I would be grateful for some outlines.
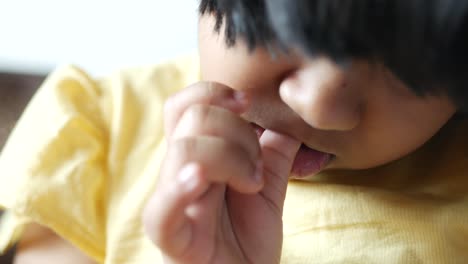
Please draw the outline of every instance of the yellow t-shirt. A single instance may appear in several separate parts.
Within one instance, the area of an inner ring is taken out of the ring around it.
[[[108,264],[137,263],[162,263],[159,252],[144,235],[140,218],[143,206],[154,189],[160,163],[165,150],[162,123],[162,104],[170,94],[200,79],[197,58],[186,58],[155,67],[147,67],[119,72],[107,78],[96,80],[75,67],[64,67],[51,75],[33,98],[9,139],[0,157],[0,204],[7,210],[0,227],[0,248],[6,248],[19,237],[24,226],[33,221],[52,229],[99,262]],[[391,164],[366,171],[338,171],[323,173],[310,182],[293,181],[289,183],[284,214],[284,237],[282,263],[464,263],[468,261],[468,122],[454,121],[421,149],[407,157]]]

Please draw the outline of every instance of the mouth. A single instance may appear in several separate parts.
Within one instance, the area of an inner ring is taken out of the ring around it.
[[[328,164],[333,160],[334,156],[333,154],[322,152],[309,147],[303,143],[302,143],[293,163],[291,173],[291,177],[298,179],[301,179],[312,176],[317,174],[327,167]],[[265,130],[266,129],[254,123],[251,123],[252,126],[257,135],[259,139]]]

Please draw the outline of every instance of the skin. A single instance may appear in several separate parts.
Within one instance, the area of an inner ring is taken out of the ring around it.
[[[95,262],[80,251],[71,244],[60,237],[52,231],[39,225],[32,224],[27,229],[20,242],[17,246],[17,251],[13,263],[16,264],[46,264],[53,263],[76,264],[95,264]]]
[[[382,165],[404,156],[418,148],[434,135],[455,113],[456,107],[445,97],[417,97],[385,67],[352,60],[345,70],[323,56],[305,57],[298,51],[272,59],[266,50],[259,48],[249,53],[241,39],[234,47],[226,48],[223,37],[213,33],[213,18],[203,16],[200,21],[199,46],[203,82],[195,84],[174,95],[165,106],[165,127],[168,138],[168,151],[161,170],[158,185],[144,212],[143,220],[146,233],[161,250],[167,263],[279,263],[282,239],[282,212],[287,183],[293,160],[301,143],[320,151],[333,154],[335,158],[324,169],[362,169]],[[248,123],[253,122],[267,129],[259,140]],[[43,249],[32,258],[36,260],[50,251]],[[73,249],[67,248],[65,254],[77,254]],[[29,263],[18,258],[16,263]],[[64,242],[55,236],[54,241]]]
[[[282,239],[282,211],[289,172],[300,143],[335,156],[325,169],[362,169],[382,165],[404,156],[418,148],[434,135],[457,112],[455,107],[447,97],[417,97],[384,66],[353,60],[345,70],[323,56],[305,57],[298,51],[272,59],[266,50],[258,48],[250,54],[241,40],[234,47],[226,48],[223,37],[213,33],[213,17],[202,17],[200,21],[199,48],[203,81],[187,88],[170,99],[165,108],[166,130],[168,137],[168,152],[164,161],[157,188],[144,213],[144,222],[147,234],[164,254],[166,263],[279,263]],[[249,122],[255,123],[267,129],[261,138],[257,140]],[[262,181],[256,180],[258,161],[262,161]]]
[[[203,79],[222,83],[234,89],[248,93],[251,100],[251,108],[246,111],[243,117],[264,127],[290,135],[312,148],[335,155],[336,159],[330,164],[328,168],[361,169],[378,166],[402,157],[418,148],[436,133],[457,110],[449,98],[439,97],[429,97],[423,98],[416,95],[390,72],[382,66],[374,66],[362,61],[353,61],[345,71],[325,57],[307,58],[298,53],[288,57],[280,57],[273,61],[265,49],[257,49],[250,55],[241,40],[235,47],[226,49],[223,38],[213,33],[212,29],[213,19],[205,18],[200,21],[200,54]]]

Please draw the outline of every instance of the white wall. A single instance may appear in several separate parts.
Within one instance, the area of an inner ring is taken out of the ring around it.
[[[118,68],[155,63],[182,54],[187,54],[196,51],[197,8],[198,0],[0,0],[0,70],[39,72],[46,73],[58,65],[70,63],[76,64],[97,75],[105,74]]]

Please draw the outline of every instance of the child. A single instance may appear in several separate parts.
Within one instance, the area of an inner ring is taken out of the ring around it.
[[[80,71],[69,69],[52,76],[32,102],[5,149],[1,162],[2,181],[10,185],[2,191],[0,201],[7,206],[10,228],[3,229],[3,234],[32,221],[49,227],[99,262],[112,263],[159,263],[161,254],[166,263],[461,263],[468,258],[466,241],[468,234],[466,165],[468,161],[465,122],[453,118],[466,107],[467,35],[466,17],[468,5],[458,1],[280,1],[240,1],[202,0],[200,26],[200,68],[202,80],[173,95],[165,104],[164,117],[166,144],[162,143],[161,104],[169,94],[196,80],[196,67],[186,61],[150,72],[124,73],[113,79],[96,82]],[[144,231],[138,217],[144,211]],[[145,232],[160,252],[144,237]],[[289,174],[299,180],[287,182]],[[157,189],[147,203],[154,185]]]

